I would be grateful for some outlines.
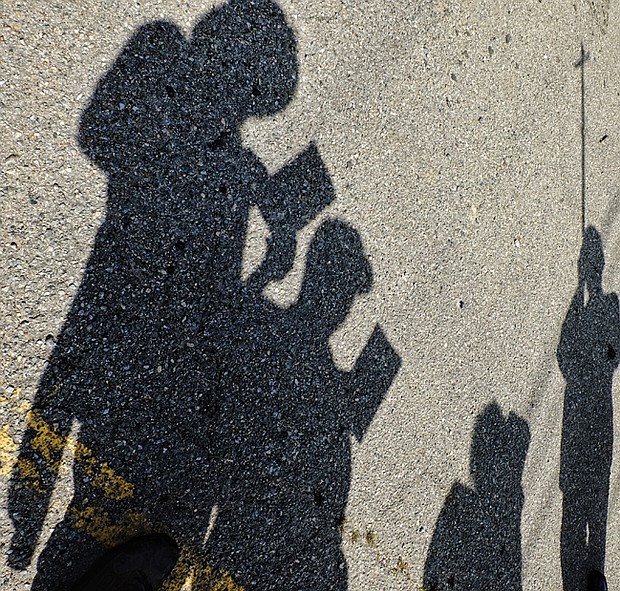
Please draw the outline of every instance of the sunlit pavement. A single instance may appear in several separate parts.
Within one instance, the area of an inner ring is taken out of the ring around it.
[[[251,116],[241,127],[241,141],[274,177],[315,145],[314,170],[327,171],[331,192],[298,228],[293,270],[258,293],[262,308],[246,307],[263,320],[296,308],[311,242],[326,220],[340,219],[359,237],[372,272],[372,287],[358,289],[345,321],[328,338],[335,372],[367,368],[358,402],[376,382],[374,397],[338,440],[351,460],[339,461],[328,446],[311,448],[328,484],[323,492],[312,491],[315,506],[331,506],[330,482],[338,480],[345,512],[333,517],[345,563],[316,558],[324,588],[374,589],[465,588],[475,580],[504,589],[558,589],[562,587],[561,545],[563,493],[560,489],[561,460],[587,479],[592,463],[618,457],[618,445],[597,431],[601,451],[586,437],[571,444],[572,460],[561,459],[566,380],[557,362],[562,326],[579,289],[578,261],[582,244],[582,72],[585,110],[585,223],[596,228],[604,249],[603,291],[620,290],[619,164],[620,160],[620,78],[616,64],[620,48],[619,7],[603,0],[585,3],[536,2],[327,2],[279,2],[296,42],[297,81],[281,107],[263,117]],[[7,0],[0,11],[0,534],[0,587],[17,591],[29,589],[39,555],[56,524],[67,521],[78,468],[93,491],[72,519],[79,534],[108,545],[137,532],[158,529],[165,520],[142,511],[139,488],[120,459],[83,442],[87,427],[75,419],[64,434],[37,411],[39,382],[56,347],[110,204],[111,187],[101,165],[79,141],[82,114],[91,102],[97,85],[141,26],[158,20],[174,23],[186,38],[216,4],[186,1],[98,2],[91,0],[75,3]],[[13,569],[10,551],[16,518],[8,502],[17,474],[36,492],[41,472],[51,468],[58,473],[33,559],[25,570]],[[172,589],[198,581],[253,590],[242,556],[218,573],[199,543],[188,543]],[[266,257],[265,236],[276,226],[259,206],[248,207],[240,279],[247,280]],[[606,573],[611,589],[620,585],[615,557],[620,555],[617,464],[612,461],[606,531]],[[171,393],[169,430],[188,446],[207,450],[208,429],[186,407],[176,407]],[[185,503],[197,503],[201,536],[218,535],[218,502],[210,504],[194,490],[178,490]],[[572,329],[575,343],[616,342],[613,320]],[[22,437],[35,433],[39,464],[28,465]],[[241,481],[254,460],[238,450],[231,455]],[[596,382],[610,396],[603,420],[618,427],[610,408],[618,390]],[[301,355],[289,369],[310,380],[311,363]],[[125,504],[120,522],[97,498]],[[260,330],[249,315],[242,329],[264,344]],[[187,82],[184,91],[192,97],[204,91],[203,82]],[[274,566],[273,589],[286,588],[286,576]],[[197,459],[201,482],[209,480],[211,465]],[[246,446],[257,445],[248,429],[239,436]],[[299,562],[303,572],[314,556],[310,550]],[[265,532],[251,531],[259,549]],[[248,561],[270,560],[250,550]],[[336,583],[330,568],[346,573]],[[120,160],[131,156],[112,144]],[[286,384],[303,391],[289,374]],[[582,44],[589,57],[580,67]],[[130,281],[142,281],[139,268]],[[189,311],[179,322],[192,322]]]

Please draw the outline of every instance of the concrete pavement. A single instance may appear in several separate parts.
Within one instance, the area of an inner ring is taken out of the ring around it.
[[[358,231],[375,279],[371,291],[357,298],[345,322],[330,339],[335,365],[350,371],[378,323],[402,363],[361,441],[351,440],[352,472],[341,536],[350,589],[420,589],[437,519],[456,481],[471,489],[470,458],[476,421],[494,401],[501,411],[496,426],[511,413],[527,423],[528,437],[514,444],[517,455],[524,454],[520,552],[523,589],[561,588],[560,555],[562,495],[558,486],[565,382],[555,357],[563,322],[578,284],[577,265],[581,243],[581,80],[578,62],[582,41],[591,55],[586,65],[586,220],[601,232],[606,264],[602,283],[606,292],[620,289],[618,199],[620,81],[617,64],[620,37],[618,6],[607,2],[546,3],[348,2],[302,2],[284,1],[279,4],[297,40],[298,82],[290,104],[273,116],[251,119],[242,126],[242,141],[273,174],[313,142],[331,178],[335,199],[299,233],[293,272],[265,290],[269,300],[284,308],[297,300],[310,241],[323,220],[338,216]],[[105,219],[107,178],[81,151],[77,141],[81,117],[98,83],[139,26],[159,19],[175,23],[187,35],[214,4],[185,1],[95,2],[68,3],[8,0],[2,7],[0,37],[0,175],[0,387],[4,392],[0,409],[0,506],[7,508],[9,482],[26,424],[26,414],[82,278],[99,227]],[[606,549],[609,587],[620,586],[620,540],[616,437],[611,471]],[[72,497],[71,469],[62,473],[43,533],[44,540]],[[244,258],[245,272],[261,257],[263,223],[252,209]],[[2,561],[0,575],[3,589],[27,589],[36,569],[15,571]],[[0,553],[6,559],[13,525],[4,509],[0,513]],[[115,475],[123,476],[123,466],[112,465]]]

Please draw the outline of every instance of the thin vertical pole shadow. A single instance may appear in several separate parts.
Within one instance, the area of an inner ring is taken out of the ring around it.
[[[520,526],[524,497],[521,485],[522,474],[530,440],[529,426],[525,420],[512,413],[505,417],[497,403],[491,403],[478,417],[475,424],[471,448],[470,468],[473,486],[469,487],[459,482],[454,484],[439,515],[427,555],[424,572],[424,589],[430,591],[467,591],[495,589],[505,591],[520,591],[522,558]]]
[[[582,41],[580,59],[574,66],[580,68],[581,78],[581,221],[582,237],[584,233],[586,225],[586,136],[585,91],[585,64],[589,58],[589,53],[585,51],[583,42]]]
[[[604,294],[602,283],[604,257],[602,240],[597,230],[591,226],[586,229],[579,258],[578,285],[563,324],[557,355],[559,365],[566,382],[564,402],[561,449],[560,488],[563,494],[561,540],[561,560],[564,591],[579,591],[585,588],[587,572],[592,569],[604,572],[609,487],[613,442],[613,415],[612,386],[613,374],[618,365],[620,348],[620,319],[617,294],[613,293]]]

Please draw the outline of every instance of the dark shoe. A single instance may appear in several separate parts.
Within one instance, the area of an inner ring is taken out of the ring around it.
[[[151,534],[132,539],[110,550],[97,560],[82,578],[73,586],[71,591],[156,591],[171,572],[179,556],[179,551],[175,542],[169,537],[163,534]]]
[[[608,591],[607,583],[604,575],[598,571],[594,570],[589,572],[587,587],[587,591]]]

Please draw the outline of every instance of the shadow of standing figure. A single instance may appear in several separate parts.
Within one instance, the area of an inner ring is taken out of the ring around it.
[[[424,589],[431,591],[465,591],[497,589],[504,591],[518,591],[522,590],[521,515],[524,501],[521,480],[530,440],[529,428],[526,421],[511,412],[505,419],[497,403],[491,403],[476,420],[471,449],[471,474],[473,488],[458,482],[454,484],[439,515],[427,555],[424,572]]]
[[[221,391],[218,356],[228,351],[229,325],[243,313],[244,291],[258,292],[268,281],[281,278],[290,270],[296,247],[296,233],[334,198],[331,181],[315,146],[311,145],[298,157],[271,177],[257,157],[241,144],[239,126],[250,117],[275,114],[291,101],[297,80],[296,40],[280,8],[271,0],[231,0],[206,14],[187,40],[172,23],[156,22],[141,26],[102,79],[82,116],[78,140],[83,152],[108,176],[107,214],[97,234],[81,284],[40,381],[12,480],[8,508],[15,529],[8,562],[16,569],[28,566],[41,532],[73,422],[80,424],[73,469],[74,494],[63,521],[57,526],[40,557],[33,590],[67,587],[106,545],[120,542],[131,534],[125,525],[140,514],[181,542],[201,547],[207,531],[211,509],[220,497],[213,435]],[[239,277],[250,206],[258,206],[272,234],[266,258],[245,287]]]
[[[222,398],[216,422],[216,446],[223,492],[218,501],[217,519],[206,550],[210,566],[229,572],[242,587],[250,591],[304,589],[344,591],[347,587],[347,568],[341,549],[341,529],[351,478],[351,435],[360,442],[400,367],[400,359],[377,326],[351,371],[341,371],[334,365],[328,339],[345,319],[355,297],[371,288],[372,273],[357,232],[344,222],[329,219],[320,226],[310,246],[305,274],[297,303],[283,311],[255,294],[247,299],[243,311],[231,326],[229,353],[220,369]]]
[[[601,237],[595,227],[588,227],[585,233],[579,259],[578,286],[563,324],[557,355],[559,365],[566,381],[561,446],[560,487],[563,494],[561,539],[561,559],[564,591],[579,591],[585,588],[587,573],[593,569],[604,572],[609,485],[613,446],[613,423],[612,378],[619,361],[620,345],[620,319],[618,298],[615,293],[605,294],[602,287],[604,256]]]

